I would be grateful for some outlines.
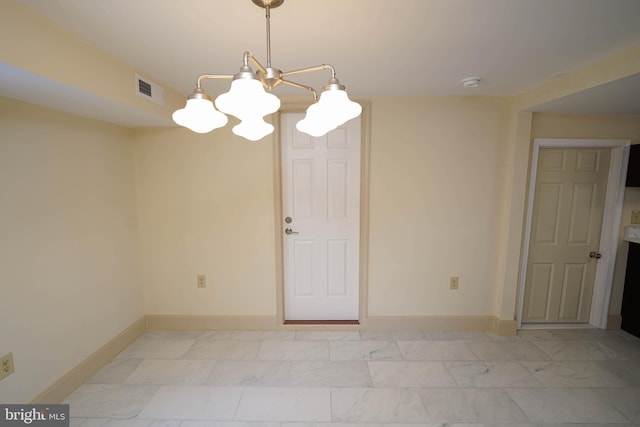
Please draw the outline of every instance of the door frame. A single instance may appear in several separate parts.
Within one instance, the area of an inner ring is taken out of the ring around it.
[[[368,315],[368,286],[369,234],[369,191],[370,161],[370,135],[371,111],[369,102],[358,100],[356,101],[362,105],[361,124],[360,206],[359,279],[359,294],[358,325],[326,325],[332,329],[358,329],[366,327]],[[276,314],[277,328],[282,329],[307,327],[317,329],[323,327],[319,325],[285,325],[284,295],[284,231],[283,220],[282,167],[281,146],[282,142],[281,133],[281,113],[303,113],[310,104],[298,103],[289,102],[282,105],[278,113],[274,114],[276,129],[274,135],[273,156],[274,174],[275,254],[276,304]]]
[[[611,149],[611,153],[600,242],[598,251],[604,255],[597,263],[589,323],[594,326],[603,329],[607,327],[608,313],[621,222],[630,140],[598,139],[561,139],[535,138],[531,159],[524,233],[518,287],[517,328],[521,330],[525,287],[534,202],[539,154],[540,148],[606,148]]]

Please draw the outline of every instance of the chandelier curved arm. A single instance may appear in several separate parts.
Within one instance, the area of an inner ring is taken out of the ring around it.
[[[197,89],[201,89],[201,84],[202,80],[209,79],[233,79],[234,75],[220,74],[205,74],[198,77],[196,87]]]
[[[249,61],[251,61],[258,69],[261,73],[266,74],[267,72],[266,68],[253,56],[251,52],[247,51],[245,51],[243,55],[243,62],[244,66],[248,66]]]
[[[301,69],[284,72],[281,73],[281,77],[285,77],[300,74],[311,72],[324,70],[328,69],[331,70],[331,74],[332,74],[331,78],[335,78],[336,74],[334,67],[328,64],[323,64],[317,66],[309,67]]]
[[[282,83],[290,86],[306,90],[312,93],[312,94],[314,98],[314,102],[318,102],[318,97],[317,92],[314,88],[309,86],[303,85],[299,83],[294,82],[283,79],[280,79]]]

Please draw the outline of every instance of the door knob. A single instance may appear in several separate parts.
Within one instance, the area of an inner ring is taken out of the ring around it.
[[[592,258],[600,259],[602,255],[599,253],[595,251],[591,251],[589,254],[589,257]]]
[[[291,229],[292,228],[287,228],[286,227],[285,232],[288,235],[295,234],[299,234],[299,232],[296,232]]]

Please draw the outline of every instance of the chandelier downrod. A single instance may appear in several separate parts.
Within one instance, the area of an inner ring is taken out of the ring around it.
[[[270,27],[270,6],[266,6],[265,8],[266,12],[266,30],[267,52],[267,68],[271,68],[271,48]]]
[[[266,17],[266,29],[267,51],[267,69],[271,68],[271,50],[270,27],[270,11],[272,8],[276,8],[280,6],[284,3],[284,0],[252,0],[253,3],[258,6],[265,9]]]

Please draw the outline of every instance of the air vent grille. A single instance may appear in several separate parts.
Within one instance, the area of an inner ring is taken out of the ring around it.
[[[153,82],[149,79],[138,74],[135,74],[135,90],[137,95],[148,100],[160,105],[164,105],[164,89],[159,85]]]
[[[139,79],[138,82],[138,88],[139,92],[150,97],[152,97],[152,85],[147,82]]]

